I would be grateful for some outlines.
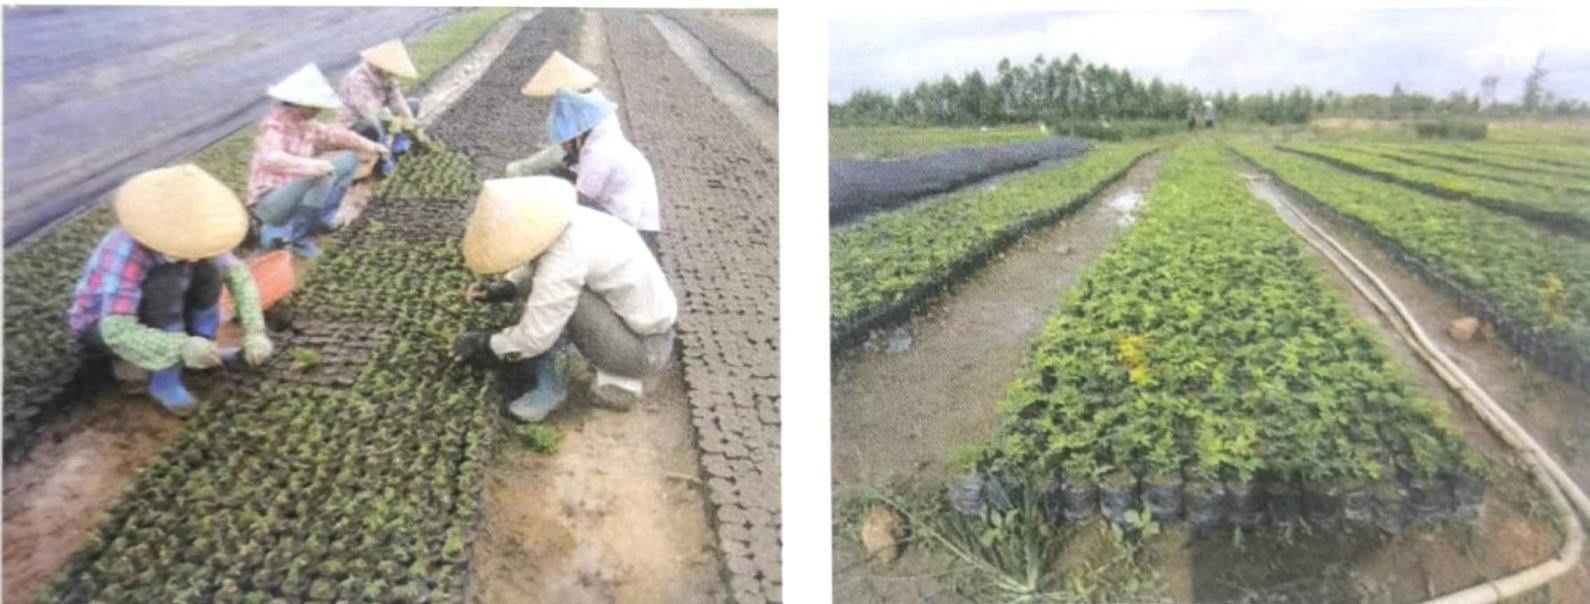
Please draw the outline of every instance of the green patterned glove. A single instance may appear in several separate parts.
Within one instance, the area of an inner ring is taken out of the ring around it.
[[[218,366],[223,362],[219,350],[214,341],[198,336],[185,336],[181,348],[181,353],[184,365],[190,368],[199,369],[204,369]]]
[[[182,333],[168,332],[142,325],[133,315],[112,314],[101,318],[97,325],[100,337],[116,356],[148,371],[164,370],[183,362],[182,347],[188,335]]]
[[[243,344],[245,357],[250,365],[258,366],[264,364],[271,356],[274,350],[274,346],[269,338],[262,334],[245,336]]]
[[[239,262],[231,267],[224,276],[224,280],[233,298],[235,313],[241,324],[245,337],[245,347],[248,338],[257,336],[266,337],[266,329],[261,307],[260,296],[252,275],[244,263]]]

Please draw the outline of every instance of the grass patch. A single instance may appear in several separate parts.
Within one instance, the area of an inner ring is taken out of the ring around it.
[[[1047,137],[1048,133],[1039,130],[1036,126],[1022,125],[983,129],[935,127],[921,128],[893,127],[834,127],[829,130],[829,158],[861,160],[891,159],[917,156],[952,147],[983,146],[1037,140]]]

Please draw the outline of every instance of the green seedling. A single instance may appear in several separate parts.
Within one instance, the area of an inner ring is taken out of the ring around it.
[[[318,367],[322,360],[321,353],[317,350],[304,347],[294,347],[288,352],[291,360],[290,367],[295,370],[304,372],[308,372],[312,371]]]
[[[518,431],[519,441],[521,445],[536,452],[544,454],[552,454],[556,452],[561,442],[562,433],[554,427],[543,423],[532,423],[523,427]]]

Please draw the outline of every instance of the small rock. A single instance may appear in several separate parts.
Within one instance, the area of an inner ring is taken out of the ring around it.
[[[1073,247],[1068,245],[1063,245],[1056,250],[1058,254],[1063,255],[1070,255],[1073,251]]]
[[[1489,322],[1481,323],[1479,334],[1483,340],[1494,340],[1497,335],[1495,325]]]
[[[1460,343],[1465,343],[1471,340],[1480,326],[1477,318],[1470,316],[1466,316],[1453,321],[1449,329],[1449,335],[1456,341]]]
[[[886,506],[879,505],[871,508],[862,526],[861,535],[862,542],[868,554],[885,564],[891,563],[899,556],[899,540],[904,534],[903,521],[898,513]]]

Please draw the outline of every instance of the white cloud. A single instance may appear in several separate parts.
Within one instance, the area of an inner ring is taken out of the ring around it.
[[[957,77],[976,67],[988,74],[1002,56],[1024,64],[1036,54],[1064,57],[1075,51],[1086,60],[1127,68],[1138,77],[1158,77],[1204,89],[1258,91],[1303,85],[1346,92],[1386,92],[1395,84],[1440,96],[1454,90],[1477,91],[1480,78],[1490,73],[1502,76],[1501,96],[1515,99],[1536,55],[1545,49],[1549,87],[1561,95],[1590,99],[1590,38],[1581,31],[1590,18],[1590,9],[1575,8],[1560,12],[1478,9],[1257,11],[1116,11],[968,14],[933,18],[899,19],[878,15],[835,19],[831,25],[830,98],[841,99],[861,86],[897,90],[947,73]]]

